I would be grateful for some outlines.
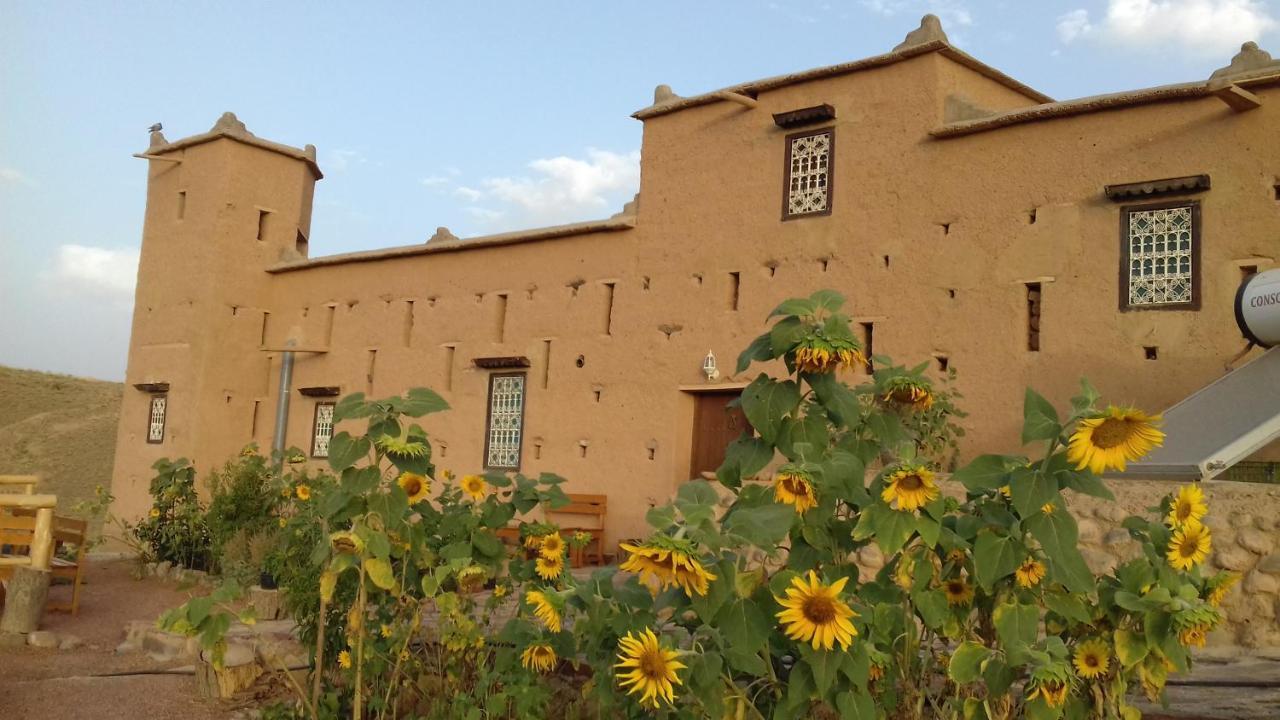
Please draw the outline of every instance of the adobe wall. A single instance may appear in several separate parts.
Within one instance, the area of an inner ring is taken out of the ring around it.
[[[1238,573],[1241,578],[1222,605],[1226,622],[1208,636],[1208,647],[1280,648],[1280,486],[1213,481],[1202,485],[1209,508],[1207,523],[1212,535],[1212,555],[1201,571],[1208,576],[1222,569]],[[1177,491],[1178,485],[1165,481],[1115,480],[1106,481],[1116,498],[1114,503],[1070,492],[1067,503],[1079,522],[1081,551],[1093,572],[1103,573],[1140,554],[1140,547],[1120,525],[1131,514],[1154,520],[1149,508],[1157,506],[1165,495]],[[884,557],[875,546],[864,548],[858,556],[864,579],[870,578],[884,565]],[[949,482],[944,485],[948,493],[963,496],[963,487]]]

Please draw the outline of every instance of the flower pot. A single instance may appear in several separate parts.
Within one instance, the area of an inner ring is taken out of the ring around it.
[[[265,571],[260,573],[259,584],[261,588],[269,590],[277,589],[277,583],[273,574]]]

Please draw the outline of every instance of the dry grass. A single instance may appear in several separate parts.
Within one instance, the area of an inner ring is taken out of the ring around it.
[[[92,497],[96,485],[110,486],[122,384],[0,366],[0,474],[37,474],[43,478],[38,490],[59,495],[59,514],[71,515],[70,509],[78,502]]]

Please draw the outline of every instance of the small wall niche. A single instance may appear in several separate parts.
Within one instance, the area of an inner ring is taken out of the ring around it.
[[[450,344],[443,346],[443,373],[444,381],[443,386],[446,391],[453,391],[454,370],[456,350],[456,345]]]
[[[589,441],[584,439],[578,441],[578,449],[580,458],[586,458],[589,445]]]
[[[883,266],[886,268],[890,267],[891,260],[889,255],[882,255]]]
[[[600,403],[602,398],[603,386],[598,384],[592,386],[592,396],[595,403]]]
[[[585,365],[585,356],[580,354],[575,360],[575,366],[578,368],[583,368]]]
[[[183,190],[178,192],[177,197],[176,219],[180,220],[184,219],[187,196],[187,191]]]
[[[934,357],[938,371],[945,374],[950,370],[950,365],[949,356],[945,355],[946,354],[935,353]]]
[[[270,211],[259,209],[258,213],[256,237],[257,241],[265,241],[268,230]]]
[[[374,382],[376,369],[377,353],[377,349],[369,349],[367,357],[366,374],[366,395],[372,395],[374,391]]]
[[[872,374],[874,371],[874,364],[872,358],[874,351],[874,322],[863,322],[859,323],[860,335],[860,343],[866,360],[864,368],[865,374]]]
[[[495,338],[496,342],[500,343],[504,342],[508,300],[508,296],[505,292],[496,294],[495,323]]]
[[[602,331],[604,335],[612,335],[612,315],[615,297],[615,282],[603,282],[604,301],[602,324]]]
[[[956,289],[952,288],[948,288],[946,292],[947,292],[949,299],[955,299],[957,293]]]
[[[740,272],[729,272],[728,309],[731,311],[737,311],[739,308],[740,286]]]
[[[552,340],[548,339],[542,340],[541,377],[541,385],[543,389],[549,388],[550,366]]]
[[[651,439],[646,442],[645,446],[648,460],[655,460],[656,456],[656,452],[658,445],[656,439]]]
[[[402,342],[404,347],[408,348],[412,347],[412,339],[415,322],[415,301],[411,300],[405,300],[405,311]]]
[[[1028,224],[1036,225],[1037,219],[1037,208],[1032,208],[1028,214]]]
[[[263,311],[262,314],[260,334],[260,347],[266,347],[267,342],[271,312],[267,311]]]
[[[1246,280],[1259,272],[1259,265],[1240,265],[1239,268],[1241,276],[1241,281]]]
[[[1042,286],[1040,282],[1025,283],[1027,314],[1027,350],[1031,352],[1038,352],[1040,348],[1041,324],[1042,292]]]
[[[1158,353],[1159,349],[1158,346],[1143,346],[1145,360],[1153,361],[1158,359]]]

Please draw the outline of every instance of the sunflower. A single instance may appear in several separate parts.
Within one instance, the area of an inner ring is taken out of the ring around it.
[[[416,473],[408,472],[403,472],[397,480],[397,484],[402,488],[408,497],[408,505],[414,505],[427,497],[429,492],[429,480],[424,476]]]
[[[565,565],[563,555],[557,555],[549,558],[544,555],[540,555],[536,558],[535,565],[535,569],[538,575],[546,580],[552,580],[560,577],[563,573]]]
[[[465,475],[461,481],[461,486],[464,492],[474,500],[478,502],[485,498],[487,490],[487,484],[481,476],[475,475]]]
[[[774,497],[776,502],[793,505],[797,513],[804,514],[808,509],[818,506],[811,475],[806,471],[791,464],[786,464],[779,469],[775,476],[774,483]]]
[[[1190,522],[1198,522],[1202,521],[1208,510],[1202,490],[1197,485],[1191,484],[1182,487],[1174,498],[1166,520],[1167,524],[1172,527],[1179,527]]]
[[[540,554],[544,557],[553,557],[561,555],[564,550],[565,544],[561,535],[556,531],[541,538],[539,550]]]
[[[614,667],[618,669],[617,677],[621,688],[626,689],[628,694],[641,693],[640,704],[656,710],[661,699],[674,705],[674,685],[682,685],[676,671],[687,667],[677,659],[681,653],[663,647],[651,629],[646,628],[637,636],[629,632],[619,642],[618,662]]]
[[[1005,485],[998,488],[999,493],[1006,499],[1012,499],[1012,493],[1010,485]]]
[[[1078,644],[1075,650],[1073,662],[1078,675],[1086,679],[1091,679],[1107,673],[1109,666],[1110,651],[1106,642],[1099,638],[1094,638]]]
[[[558,633],[562,628],[562,616],[556,602],[559,597],[550,591],[534,590],[528,590],[525,596],[526,603],[533,608],[534,614],[551,632]]]
[[[345,649],[340,651],[337,658],[338,664],[345,669],[349,669],[352,664],[350,652]]]
[[[1044,504],[1041,508],[1041,512],[1046,515],[1052,515],[1056,509],[1055,503],[1049,502]]]
[[[425,442],[411,438],[408,430],[403,430],[399,436],[382,435],[373,442],[376,446],[392,456],[404,458],[417,458],[426,456],[429,450]]]
[[[656,534],[643,544],[621,544],[630,557],[619,566],[621,570],[638,573],[643,581],[652,575],[663,587],[680,586],[688,596],[705,596],[709,589],[709,583],[718,577],[708,571],[696,557],[696,546],[689,541]]]
[[[482,588],[487,578],[487,573],[485,569],[479,566],[473,565],[469,565],[459,572],[457,578],[457,585],[459,589],[464,592],[474,592]]]
[[[1163,443],[1164,433],[1157,429],[1163,419],[1158,415],[1148,415],[1136,409],[1111,406],[1105,411],[1094,417],[1081,419],[1069,441],[1067,457],[1069,462],[1075,463],[1078,470],[1088,467],[1091,472],[1099,475],[1109,469],[1124,470],[1126,462],[1137,460]]]
[[[523,543],[524,547],[531,550],[540,549],[544,536],[536,534],[530,534],[524,537]]]
[[[544,644],[534,644],[526,648],[521,655],[521,663],[526,668],[541,673],[549,672],[554,667],[557,660],[556,654],[551,646]]]
[[[896,502],[896,510],[907,512],[914,511],[940,496],[940,492],[935,482],[934,473],[922,466],[904,465],[888,476],[886,485],[881,494],[882,500],[888,503]]]
[[[1206,581],[1205,592],[1205,599],[1212,607],[1218,607],[1225,598],[1232,586],[1240,580],[1240,574],[1227,571],[1218,573]]]
[[[154,518],[159,518],[161,514],[159,509],[153,507],[149,513],[149,517]]]
[[[382,638],[386,639],[391,637],[393,633],[392,627],[384,623],[380,625],[379,633]]]
[[[1015,577],[1018,585],[1025,588],[1030,588],[1035,586],[1045,577],[1046,571],[1046,566],[1034,558],[1027,558],[1015,571]]]
[[[347,531],[341,531],[330,534],[330,543],[334,551],[340,553],[357,555],[363,552],[364,548],[364,541],[357,535],[353,532]]]
[[[848,369],[865,364],[866,360],[856,345],[848,340],[827,338],[818,334],[803,338],[793,351],[792,359],[796,369],[802,372],[814,374],[827,373],[841,367]]]
[[[1038,697],[1042,698],[1049,707],[1059,707],[1065,704],[1069,689],[1069,685],[1065,681],[1055,680],[1045,680],[1028,685],[1031,689],[1027,696],[1028,700],[1033,700]]]
[[[310,499],[311,495],[311,491],[310,486],[304,483],[299,483],[294,489],[296,496],[301,500],[306,501]]]
[[[828,585],[822,585],[814,571],[809,570],[807,583],[803,575],[792,578],[792,587],[786,588],[786,598],[774,598],[784,609],[776,614],[783,626],[785,634],[793,640],[811,643],[813,649],[831,650],[835,643],[840,643],[842,650],[847,650],[857,632],[849,619],[858,615],[838,597],[848,580],[846,576]]]
[[[934,401],[934,397],[928,385],[920,380],[906,376],[899,376],[889,381],[881,398],[884,403],[901,409],[915,411],[925,411],[932,407]]]
[[[942,586],[948,605],[967,605],[971,603],[975,594],[973,587],[966,582],[963,578],[953,578],[943,582]]]
[[[492,593],[493,597],[501,599],[505,596],[508,591],[507,585],[496,585],[493,589]]]
[[[1181,644],[1187,647],[1193,646],[1203,648],[1206,643],[1208,627],[1202,625],[1195,625],[1181,630],[1179,634],[1179,640]]]
[[[1190,522],[1185,525],[1174,530],[1168,545],[1167,559],[1170,565],[1176,569],[1186,571],[1205,560],[1211,549],[1211,534],[1208,528],[1199,522]]]
[[[874,682],[883,678],[884,674],[884,669],[879,665],[873,664],[869,666],[868,675],[868,682]]]

